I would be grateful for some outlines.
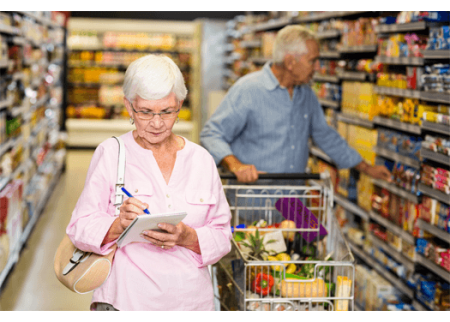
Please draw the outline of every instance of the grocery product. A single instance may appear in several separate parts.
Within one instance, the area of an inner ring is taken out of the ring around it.
[[[376,106],[377,106],[377,96],[374,90],[374,86],[372,83],[343,81],[342,84],[342,98],[341,109],[344,113],[358,117],[363,119],[367,119],[372,120],[374,116],[378,114]]]
[[[327,290],[324,280],[320,278],[317,279],[311,282],[301,282],[298,280],[293,281],[289,280],[281,280],[280,291],[282,297],[292,298],[305,297],[322,297],[326,296]]]
[[[420,182],[442,192],[446,194],[450,194],[450,184],[448,180],[450,177],[450,171],[442,168],[436,168],[430,165],[422,164],[421,167],[421,175]]]

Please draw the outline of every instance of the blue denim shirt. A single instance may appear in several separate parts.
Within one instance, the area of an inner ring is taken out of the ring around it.
[[[254,164],[258,170],[270,173],[304,173],[306,168],[309,154],[308,142],[309,138],[334,161],[339,168],[352,168],[362,161],[361,156],[333,129],[326,122],[323,111],[312,89],[306,85],[294,87],[292,100],[286,88],[282,87],[270,69],[272,63],[268,62],[264,66],[262,70],[251,73],[241,78],[232,86],[215,112],[205,125],[200,135],[201,144],[211,153],[217,165],[225,156],[233,154],[244,164]]]

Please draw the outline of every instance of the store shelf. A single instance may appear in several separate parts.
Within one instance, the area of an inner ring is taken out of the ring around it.
[[[417,300],[414,299],[412,303],[412,306],[418,311],[429,311],[429,309],[428,309],[424,306]]]
[[[113,136],[119,136],[135,129],[135,126],[130,124],[129,120],[123,119],[100,120],[88,119],[66,119],[66,125],[68,136],[67,145],[70,147],[96,147],[105,140]],[[173,131],[174,133],[187,138],[188,140],[193,141],[192,137],[192,133],[194,126],[193,122],[180,120],[179,122],[174,124]]]
[[[448,93],[443,93],[428,91],[430,92],[422,91],[420,93],[420,99],[423,100],[432,102],[448,104],[450,105],[450,94]]]
[[[399,263],[406,267],[409,271],[414,271],[414,263],[412,260],[405,256],[400,252],[396,250],[386,243],[386,242],[379,239],[375,236],[374,235],[370,235],[371,240],[373,244],[382,249],[386,253]]]
[[[249,41],[241,41],[239,45],[242,48],[257,48],[261,47],[262,43],[262,41],[258,40],[251,40]]]
[[[334,18],[344,17],[346,16],[353,15],[366,12],[367,11],[329,11],[327,12],[315,13],[307,16],[294,18],[293,22],[295,23],[299,23],[316,21]]]
[[[381,63],[387,64],[400,65],[414,65],[421,66],[425,63],[424,62],[423,58],[419,57],[393,57],[381,56],[377,56],[376,55],[375,60]]]
[[[432,160],[439,163],[449,166],[450,166],[450,156],[447,156],[441,153],[438,153],[426,148],[422,147],[420,151],[421,156],[422,160],[427,159]]]
[[[340,30],[334,29],[330,30],[329,30],[318,32],[316,33],[316,37],[320,39],[335,38],[340,36],[341,34]]]
[[[340,53],[359,53],[376,52],[377,50],[377,45],[357,45],[359,46],[343,47],[339,48],[338,51]]]
[[[328,107],[335,109],[338,109],[340,106],[340,101],[334,101],[321,98],[318,98],[319,103],[323,106]]]
[[[315,74],[313,77],[313,81],[326,82],[338,83],[340,80],[338,76],[330,75],[325,75]]]
[[[426,184],[420,183],[419,183],[418,187],[419,191],[426,195],[438,200],[448,205],[450,205],[450,195],[448,195],[442,192],[425,185]]]
[[[448,135],[450,135],[450,127],[449,125],[436,123],[424,121],[422,123],[422,129],[433,132]]]
[[[282,17],[284,18],[277,19],[273,19],[263,23],[260,23],[254,26],[250,27],[248,32],[253,32],[266,31],[281,28],[292,22],[292,18],[290,17]]]
[[[345,71],[341,73],[338,73],[338,77],[341,79],[346,80],[348,80],[365,81],[369,76],[371,74],[365,73],[367,72],[353,71]]]
[[[3,285],[3,284],[11,270],[18,261],[20,256],[20,252],[23,247],[27,241],[31,232],[35,225],[43,209],[55,187],[57,183],[62,172],[63,166],[61,165],[55,170],[55,174],[53,177],[51,182],[47,188],[45,194],[40,200],[36,209],[35,213],[30,214],[30,219],[24,229],[22,233],[19,241],[16,246],[11,252],[8,258],[8,261],[5,267],[0,273],[0,291]]]
[[[373,118],[373,123],[396,130],[400,130],[414,134],[416,134],[420,135],[421,133],[421,127],[417,125],[402,122],[390,119],[383,117],[377,116]]]
[[[381,147],[375,146],[374,148],[374,152],[378,155],[384,158],[385,158],[399,162],[411,167],[418,169],[420,168],[420,161],[416,160],[413,159],[400,154],[387,149]]]
[[[386,228],[388,230],[392,232],[406,241],[410,244],[415,244],[415,240],[413,235],[412,235],[408,232],[397,226],[392,222],[378,214],[373,211],[370,211],[369,214],[371,219],[375,221]]]
[[[365,252],[364,250],[350,242],[349,243],[350,247],[353,253],[355,254],[370,266],[374,268],[381,276],[387,280],[399,290],[411,299],[415,298],[414,297],[414,291],[410,288],[401,280],[400,280],[398,276],[392,273],[385,268],[374,259]]]
[[[422,51],[422,52],[424,59],[450,59],[450,50],[424,50],[426,51]]]
[[[337,120],[345,123],[352,124],[368,128],[372,129],[374,127],[374,123],[372,121],[363,119],[360,118],[355,116],[343,113],[337,113]]]
[[[394,185],[383,180],[377,179],[372,179],[373,183],[376,185],[386,189],[387,190],[403,198],[407,199],[412,202],[418,204],[419,200],[418,196],[401,188]]]
[[[420,99],[421,97],[421,92],[416,90],[404,89],[390,87],[374,86],[374,89],[375,93],[383,95],[389,95],[402,97],[407,98],[411,98]]]
[[[441,267],[434,263],[430,260],[423,256],[423,255],[416,253],[416,262],[422,265],[443,279],[447,282],[450,283],[450,272],[446,271],[443,267]]]
[[[19,33],[19,30],[16,28],[11,26],[3,25],[5,24],[0,24],[0,33],[10,34],[11,35],[15,35]]]
[[[343,207],[343,208],[367,221],[370,218],[368,212],[361,208],[357,205],[350,201],[346,198],[338,194],[334,194],[334,198],[336,203]]]
[[[417,224],[419,228],[428,232],[433,235],[450,244],[450,233],[447,232],[421,219],[417,219]]]
[[[340,53],[337,51],[327,51],[329,52],[324,51],[319,53],[319,57],[322,58],[338,59],[340,57]]]
[[[375,26],[375,32],[378,33],[386,33],[405,32],[409,32],[413,31],[424,30],[428,27],[425,21],[420,21],[418,22],[409,23],[395,24],[381,24],[377,26]]]

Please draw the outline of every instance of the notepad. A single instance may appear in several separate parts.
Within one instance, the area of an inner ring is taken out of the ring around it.
[[[122,247],[130,243],[135,242],[149,242],[140,235],[144,230],[152,230],[164,232],[164,230],[159,229],[158,224],[161,223],[168,223],[173,225],[177,225],[180,222],[186,217],[187,213],[185,212],[170,212],[166,213],[147,215],[141,215],[136,217],[120,236],[117,241],[118,247]]]

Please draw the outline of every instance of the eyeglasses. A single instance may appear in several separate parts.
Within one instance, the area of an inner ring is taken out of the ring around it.
[[[155,115],[159,115],[163,120],[167,120],[175,118],[180,110],[181,109],[179,109],[175,111],[168,111],[157,113],[150,112],[144,111],[136,111],[131,103],[130,101],[130,104],[132,108],[132,109],[137,115],[140,119],[145,120],[149,120],[153,119]]]

